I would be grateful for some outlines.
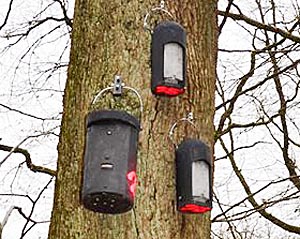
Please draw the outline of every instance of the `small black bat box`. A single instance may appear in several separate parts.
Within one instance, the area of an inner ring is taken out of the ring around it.
[[[157,25],[154,29],[152,34],[151,53],[151,69],[152,73],[151,82],[151,89],[153,94],[157,95],[172,96],[176,96],[184,93],[184,90],[186,78],[186,33],[183,27],[177,23],[173,21],[163,21]]]
[[[188,139],[181,142],[181,143],[176,150],[176,185],[177,207],[178,210],[183,213],[203,213],[211,210],[212,206],[212,181],[211,158],[211,153],[209,148],[206,144],[199,140],[192,139]]]
[[[134,203],[135,190],[137,181],[136,173],[138,136],[140,129],[140,124],[138,119],[131,115],[123,111],[102,110],[100,111],[94,111],[88,114],[87,119],[87,126],[86,143],[84,161],[84,170],[82,192],[82,200],[85,207],[96,212],[114,214],[126,212],[132,208]]]

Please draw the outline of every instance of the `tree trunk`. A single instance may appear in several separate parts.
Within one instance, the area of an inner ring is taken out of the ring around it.
[[[216,13],[217,1],[189,0],[167,1],[165,6],[175,17],[176,21],[183,25],[187,32],[187,52],[188,56],[187,67],[187,90],[182,96],[173,98],[154,97],[150,92],[150,34],[143,30],[143,19],[147,10],[159,4],[159,1],[117,0],[76,0],[70,62],[64,98],[64,108],[59,147],[59,154],[54,204],[49,234],[50,239],[80,238],[85,239],[111,238],[130,239],[139,238],[148,239],[168,238],[177,239],[192,238],[210,239],[210,215],[182,215],[176,211],[174,168],[174,147],[167,139],[169,129],[175,121],[187,115],[188,112],[193,112],[196,119],[195,123],[199,129],[201,138],[213,148],[213,136],[214,96],[216,72],[217,32]],[[90,212],[80,204],[80,198],[85,138],[85,117],[89,110],[91,102],[97,92],[110,84],[115,74],[120,74],[127,85],[135,88],[141,93],[144,103],[144,109],[142,123],[143,129],[140,134],[138,165],[138,184],[134,209],[127,213],[114,216]],[[179,126],[175,133],[188,135],[192,134],[193,128]]]

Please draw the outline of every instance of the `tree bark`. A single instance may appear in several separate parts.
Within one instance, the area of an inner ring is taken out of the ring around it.
[[[59,147],[59,153],[54,203],[48,239],[87,238],[92,239],[139,238],[144,239],[169,238],[176,239],[193,238],[206,239],[210,238],[210,215],[182,215],[176,211],[175,184],[174,172],[175,158],[173,145],[168,141],[168,133],[171,126],[175,121],[187,115],[188,112],[193,112],[196,119],[195,123],[200,131],[200,138],[213,148],[214,127],[213,126],[217,47],[217,28],[216,15],[217,1],[195,0],[166,1],[167,8],[175,17],[176,21],[183,25],[187,32],[187,67],[187,90],[182,96],[173,98],[155,97],[150,93],[150,35],[143,30],[143,19],[146,12],[154,6],[158,5],[160,1],[116,0],[107,1],[101,0],[76,0],[69,70],[64,99],[64,108]],[[136,88],[143,97],[144,107],[138,159],[138,184],[134,209],[127,213],[114,216],[94,213],[84,209],[80,202],[85,134],[85,117],[89,110],[91,102],[97,92],[110,84],[115,74],[120,74],[127,85]],[[175,134],[188,136],[193,135],[193,129],[188,127],[178,127]]]

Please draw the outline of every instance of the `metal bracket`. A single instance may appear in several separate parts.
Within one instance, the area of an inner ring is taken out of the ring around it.
[[[105,88],[98,92],[97,94],[94,98],[91,104],[95,104],[98,100],[105,92],[110,91],[111,91],[112,95],[117,97],[122,96],[122,93],[123,89],[129,90],[133,92],[137,97],[139,101],[140,105],[140,114],[141,112],[140,119],[143,112],[143,104],[141,95],[139,94],[137,90],[131,87],[125,86],[125,85],[122,81],[121,77],[119,76],[115,76],[114,81],[115,82],[111,84],[111,86]]]
[[[124,83],[122,83],[122,81],[121,77],[117,75],[118,76],[115,76],[114,82],[112,86],[113,86],[113,95],[116,96],[121,96],[122,94],[122,89],[124,85]]]

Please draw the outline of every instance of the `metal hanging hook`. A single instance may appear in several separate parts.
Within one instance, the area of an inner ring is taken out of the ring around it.
[[[148,22],[148,18],[150,17],[153,12],[161,11],[162,12],[166,14],[171,18],[174,19],[173,15],[168,11],[165,8],[165,1],[161,1],[159,6],[157,7],[152,8],[145,16],[143,25],[144,29],[144,30],[149,31],[152,35],[153,31],[150,27],[147,22]]]
[[[98,92],[98,93],[94,98],[91,104],[95,104],[102,95],[107,91],[111,91],[114,97],[115,96],[121,96],[122,94],[123,89],[125,89],[133,91],[137,97],[139,101],[140,105],[140,112],[142,116],[143,110],[143,104],[142,99],[140,95],[137,90],[131,87],[125,85],[122,81],[121,77],[119,76],[115,76],[115,79],[111,86],[105,88]],[[141,116],[140,117],[141,119]]]
[[[187,116],[187,117],[182,118],[175,122],[170,129],[169,133],[168,135],[170,140],[173,144],[176,147],[174,148],[178,148],[178,146],[175,141],[173,137],[174,131],[177,126],[180,122],[186,122],[192,125],[197,131],[198,132],[197,128],[193,121],[194,121],[194,117],[192,112],[189,112]]]

